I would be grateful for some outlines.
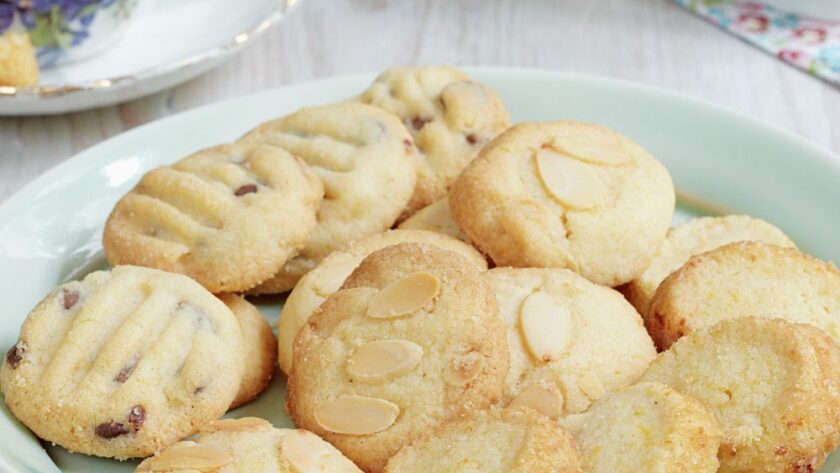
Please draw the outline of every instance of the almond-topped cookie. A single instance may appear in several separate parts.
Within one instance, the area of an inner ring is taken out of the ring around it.
[[[664,241],[674,209],[675,193],[669,173],[656,159],[634,142],[605,127],[579,122],[557,121],[553,122],[517,124],[488,144],[457,179],[450,192],[449,201],[453,219],[471,241],[499,266],[568,268],[599,284],[613,287],[632,280],[645,270],[659,246]]]
[[[479,411],[464,419],[453,420],[430,432],[423,438],[404,447],[387,462],[385,473],[478,472],[483,473],[582,473],[580,458],[572,435],[552,420],[532,410],[524,408],[492,409]]]
[[[0,389],[11,412],[40,438],[79,453],[113,458],[145,457],[191,434],[226,411],[239,390],[243,369],[241,331],[236,318],[224,304],[194,281],[184,276],[146,268],[123,266],[112,270],[92,273],[81,281],[64,284],[48,294],[28,316],[21,329],[19,339],[6,354],[0,372]]]
[[[194,440],[182,441],[143,461],[134,473],[341,473],[363,473],[355,465],[331,445],[312,433],[303,430],[277,429],[261,418],[247,417],[246,418],[218,420],[205,427]]]
[[[487,263],[483,256],[471,246],[463,242],[442,234],[421,230],[392,230],[376,234],[353,243],[344,249],[333,252],[302,278],[289,295],[285,302],[278,322],[279,342],[279,363],[283,372],[290,373],[293,361],[293,345],[295,337],[314,311],[331,295],[336,292],[346,279],[365,257],[377,250],[401,243],[421,243],[433,245],[442,249],[458,253],[466,258],[481,270],[487,270]]]
[[[383,72],[357,100],[380,107],[398,116],[412,134],[417,149],[418,177],[416,188],[400,219],[405,219],[420,209],[445,197],[454,180],[484,145],[510,126],[510,119],[505,105],[494,90],[485,85],[472,80],[464,72],[448,66],[397,67]]]
[[[127,264],[145,266],[189,275],[214,293],[246,291],[274,275],[303,245],[316,224],[316,213],[324,192],[321,180],[304,162],[278,147],[266,146],[223,145],[200,151],[172,165],[159,167],[145,174],[137,186],[117,203],[105,226],[103,242],[107,259],[112,265]]]
[[[404,445],[417,439],[441,423],[484,409],[501,398],[509,362],[505,332],[491,288],[478,268],[460,255],[430,245],[403,243],[377,251],[366,257],[337,292],[329,297],[313,315],[297,336],[294,349],[294,363],[288,383],[287,410],[297,426],[320,434],[366,471],[382,471],[387,460]]]
[[[359,103],[344,103],[302,109],[288,116],[267,122],[255,128],[238,141],[246,144],[265,143],[281,147],[305,161],[321,178],[324,184],[325,197],[318,210],[318,223],[301,251],[270,279],[252,290],[250,294],[273,294],[290,290],[304,274],[314,268],[321,259],[351,242],[391,228],[412,194],[416,180],[415,150],[409,133],[397,117],[379,108]]]
[[[454,222],[451,215],[448,199],[444,198],[420,210],[410,217],[402,222],[398,227],[400,229],[410,229],[431,231],[451,236],[460,240],[466,241],[467,237]]]

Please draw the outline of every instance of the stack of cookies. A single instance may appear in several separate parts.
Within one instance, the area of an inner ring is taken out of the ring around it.
[[[816,472],[840,441],[840,272],[832,265],[803,254],[779,228],[747,216],[706,217],[670,229],[676,196],[668,171],[640,145],[602,126],[570,121],[511,124],[505,106],[495,91],[450,67],[410,67],[386,71],[363,93],[342,103],[306,108],[256,127],[234,143],[213,147],[147,173],[116,205],[104,227],[104,248],[112,268],[57,287],[30,314],[0,368],[0,384],[9,410],[39,437],[79,453],[121,459],[144,458],[137,472],[366,472],[611,473]],[[259,397],[278,365],[287,378],[286,412],[299,430],[278,429],[259,418],[219,420],[228,410]],[[275,334],[248,297],[289,292]]]

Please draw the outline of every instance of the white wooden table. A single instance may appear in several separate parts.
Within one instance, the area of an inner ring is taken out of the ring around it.
[[[234,60],[198,79],[174,89],[119,106],[60,116],[12,119],[0,118],[0,200],[4,199],[39,174],[76,153],[114,135],[154,119],[219,100],[300,81],[409,64],[499,65],[533,67],[615,77],[641,82],[722,103],[799,134],[840,154],[840,90],[783,64],[680,9],[668,0],[305,0],[297,11]]]

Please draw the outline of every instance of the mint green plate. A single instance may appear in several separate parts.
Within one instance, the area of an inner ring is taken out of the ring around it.
[[[783,130],[773,128],[733,111],[660,90],[618,81],[532,70],[489,68],[467,69],[474,77],[495,87],[505,99],[515,121],[567,118],[594,121],[611,127],[641,143],[669,168],[680,195],[680,208],[675,221],[702,214],[733,212],[755,215],[780,226],[806,251],[826,260],[840,261],[840,159]],[[258,123],[308,105],[338,101],[362,91],[374,76],[369,74],[299,84],[204,107],[143,126],[88,149],[41,176],[0,206],[0,286],[3,290],[0,348],[11,347],[28,312],[54,285],[106,266],[100,243],[103,224],[114,203],[150,168],[176,160],[203,147],[233,140]],[[0,473],[59,472],[130,472],[135,465],[69,453],[62,448],[42,444],[11,416],[3,404],[0,409]],[[281,426],[291,425],[283,410],[284,380],[279,374],[268,392],[254,402],[233,412],[232,416],[259,415]],[[257,300],[265,316],[275,322],[281,305],[281,298]],[[835,453],[821,472],[840,473],[840,453]]]

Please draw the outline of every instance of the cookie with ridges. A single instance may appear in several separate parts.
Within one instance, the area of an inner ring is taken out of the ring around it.
[[[328,298],[308,321],[295,340],[293,369],[288,381],[287,410],[296,425],[322,436],[366,471],[381,472],[387,460],[404,445],[415,440],[443,422],[473,413],[498,401],[501,396],[508,367],[506,336],[491,288],[481,272],[463,256],[430,245],[403,243],[377,251],[368,256],[343,284],[340,290]]]
[[[659,383],[640,383],[635,385],[618,389],[592,405],[588,411],[564,418],[560,424],[572,431],[581,453],[583,468],[587,473],[716,473],[719,465],[717,454],[720,443],[720,429],[714,418],[699,401],[681,394],[669,387]]]
[[[722,441],[718,454],[721,473],[781,473],[818,471],[828,454],[840,444],[840,347],[823,331],[810,325],[792,323],[779,319],[747,317],[723,321],[709,328],[701,329],[680,339],[654,361],[641,380],[663,383],[686,395],[698,399],[714,415],[722,430]]]
[[[493,408],[473,414],[470,418],[450,421],[420,440],[403,448],[387,462],[385,473],[475,472],[493,473],[581,473],[579,453],[571,434],[550,419],[530,409],[520,408],[504,409]]]
[[[304,274],[314,268],[321,259],[351,242],[391,228],[412,194],[416,180],[416,165],[411,136],[398,118],[380,108],[358,103],[345,103],[302,109],[285,117],[262,124],[239,140],[243,143],[267,143],[281,147],[304,160],[322,179],[325,190],[325,197],[318,211],[318,223],[298,256],[290,261],[273,277],[250,292],[254,294],[277,293],[289,291]]]
[[[72,451],[99,456],[120,458],[145,457],[191,434],[226,411],[239,390],[243,367],[241,331],[235,317],[223,303],[194,281],[184,276],[147,268],[124,266],[92,273],[82,280],[61,285],[45,297],[23,323],[18,341],[6,354],[0,372],[0,389],[11,412],[38,436]]]
[[[225,419],[213,422],[200,432],[197,438],[180,442],[145,460],[137,468],[134,473],[243,473],[247,472],[262,473],[363,473],[355,465],[332,446],[315,435],[303,430],[277,429],[263,419],[251,417],[236,419]]]
[[[635,382],[642,375],[656,355],[656,351],[640,317],[629,303],[615,290],[594,284],[569,270],[546,268],[495,268],[486,273],[495,293],[501,318],[507,327],[511,364],[506,383],[505,403],[532,407],[553,418],[584,411],[592,403],[611,390]]]
[[[454,68],[445,66],[422,66],[390,69],[381,74],[367,90],[357,100],[380,107],[398,116],[412,134],[417,148],[418,178],[414,193],[401,218],[403,220],[422,208],[445,197],[454,180],[484,145],[510,126],[510,119],[504,103],[494,90],[483,84],[471,80],[467,74]]]
[[[628,282],[643,272],[666,235],[674,209],[675,195],[671,179],[666,169],[640,146],[607,128],[591,124],[567,121],[517,124],[487,145],[457,179],[450,192],[449,201],[453,219],[475,245],[489,256],[498,266],[569,268],[596,283],[612,287]]]
[[[270,324],[255,306],[242,297],[234,294],[223,294],[218,296],[237,318],[242,333],[244,368],[239,391],[229,409],[233,409],[253,400],[263,391],[267,388],[274,372],[277,355],[277,341]]]
[[[37,63],[36,54],[28,34],[9,30],[0,35],[0,86],[29,86],[37,84],[39,79],[39,67]]]
[[[727,244],[742,241],[756,241],[788,247],[795,247],[794,243],[778,228],[763,220],[743,215],[729,215],[720,217],[706,217],[696,218],[670,229],[665,240],[658,250],[647,269],[639,276],[622,287],[620,289],[641,314],[645,314],[657,288],[666,277],[678,269],[693,256],[709,251]]]
[[[302,278],[289,295],[285,302],[278,322],[279,342],[279,364],[283,373],[290,373],[293,360],[293,345],[295,337],[314,311],[331,295],[336,292],[341,285],[363,259],[373,252],[395,244],[412,242],[430,244],[446,250],[455,252],[466,258],[482,271],[487,269],[487,262],[472,246],[444,235],[422,230],[391,230],[354,242],[342,250],[333,252]]]
[[[840,343],[840,272],[830,263],[821,261],[792,248],[787,248],[756,242],[736,242],[691,258],[685,265],[665,279],[655,294],[645,318],[645,324],[660,349],[666,349],[680,337],[723,320],[746,316],[756,316],[780,318],[793,322],[813,324],[827,332]]]
[[[407,229],[426,230],[448,235],[463,241],[467,241],[467,237],[458,227],[453,220],[450,212],[448,199],[444,198],[420,210],[404,221],[397,227],[400,229]]]
[[[304,162],[280,148],[269,146],[222,145],[200,151],[172,165],[159,167],[145,174],[138,184],[116,204],[105,226],[103,243],[107,259],[113,265],[130,264],[150,267],[189,275],[214,293],[244,291],[271,277],[302,247],[316,223],[316,211],[323,196],[323,187],[319,178]]]

